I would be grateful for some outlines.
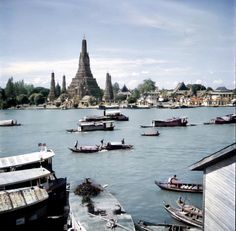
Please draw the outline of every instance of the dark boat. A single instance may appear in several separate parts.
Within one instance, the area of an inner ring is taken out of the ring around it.
[[[32,229],[30,230],[34,230],[36,225],[39,225],[46,222],[47,217],[48,201],[49,196],[46,190],[37,186],[33,186],[35,187],[30,187],[7,190],[0,191],[0,218],[2,227],[7,227],[8,230],[14,230],[17,228],[18,231],[21,227],[24,231],[27,227]]]
[[[141,220],[139,220],[135,225],[137,231],[197,231],[198,229],[185,225],[177,224],[156,224],[154,223]],[[200,228],[199,230],[201,230]]]
[[[109,142],[100,148],[104,149],[102,150],[112,150],[125,149],[129,149],[133,148],[133,145],[125,144],[121,142]]]
[[[130,118],[121,113],[121,111],[105,111],[104,113],[106,117],[107,117],[111,120],[122,121],[128,121],[129,119]]]
[[[226,115],[221,117],[216,117],[215,119],[209,120],[211,121],[207,123],[203,123],[206,125],[211,124],[227,124],[236,123],[236,114],[228,114],[230,115]]]
[[[73,148],[69,148],[72,152],[81,153],[90,153],[99,152],[101,150],[100,146],[95,145],[91,146],[93,145],[88,146],[89,145],[85,146],[80,146],[76,148],[75,147]]]
[[[190,212],[182,211],[182,209],[177,209],[172,207],[168,204],[164,204],[164,209],[165,207],[166,211],[170,213],[172,217],[179,221],[183,222],[190,225],[197,227],[202,229],[203,227],[203,220],[202,216],[195,215]]]
[[[78,131],[82,132],[91,131],[103,130],[104,131],[110,131],[114,130],[114,126],[115,127],[113,122],[109,121],[110,122],[106,121],[103,121],[99,122],[82,122],[79,124]]]
[[[182,118],[176,118],[175,117],[165,120],[153,120],[152,123],[153,127],[169,127],[182,126],[186,126],[188,122],[187,120],[188,119],[184,117]]]
[[[2,127],[17,126],[21,126],[21,124],[16,121],[18,120],[14,120],[10,119],[12,120],[1,120],[0,123],[1,128]]]
[[[184,183],[170,183],[166,182],[154,181],[156,182],[154,183],[162,189],[172,191],[184,192],[197,193],[201,193],[203,192],[203,188],[202,184]]]
[[[140,135],[142,136],[159,136],[160,133],[157,131],[147,131],[149,132],[145,132]]]

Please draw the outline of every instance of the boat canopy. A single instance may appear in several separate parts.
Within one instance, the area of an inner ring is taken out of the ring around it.
[[[114,110],[112,111],[106,111],[106,115],[120,115],[121,113],[122,112],[118,110]]]
[[[0,124],[1,126],[14,124],[16,121],[11,119],[9,120],[0,120]]]
[[[55,154],[52,150],[48,149],[47,151],[43,151],[31,153],[14,156],[0,158],[0,169],[8,168],[13,167],[11,168],[15,167],[28,164],[35,163],[42,161],[42,162],[45,160],[50,158],[54,156]]]
[[[3,187],[9,185],[16,184],[20,183],[37,179],[45,177],[50,175],[51,173],[47,169],[43,168],[35,168],[31,169],[21,170],[17,171],[7,172],[0,173],[0,187]]]

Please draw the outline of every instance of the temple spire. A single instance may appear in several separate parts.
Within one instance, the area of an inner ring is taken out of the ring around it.
[[[106,75],[106,84],[104,93],[103,100],[108,101],[113,101],[114,99],[113,89],[111,80],[111,76],[108,72]]]
[[[55,95],[55,76],[53,71],[51,74],[51,80],[50,91],[48,96],[48,100],[51,101],[55,100],[56,96]]]
[[[87,52],[87,43],[85,37],[82,41],[82,54],[86,54]]]

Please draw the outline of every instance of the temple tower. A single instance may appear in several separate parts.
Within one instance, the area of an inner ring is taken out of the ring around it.
[[[66,79],[65,75],[63,75],[62,86],[61,93],[66,93]]]
[[[48,96],[48,100],[50,101],[54,101],[56,97],[55,94],[55,79],[54,72],[52,72],[51,75],[51,80],[50,91]]]
[[[79,63],[79,67],[75,77],[73,78],[71,83],[69,87],[68,88],[68,92],[71,98],[72,97],[77,96],[81,99],[86,95],[93,96],[96,98],[100,98],[101,96],[101,92],[96,80],[93,76],[90,67],[90,62],[89,55],[87,51],[87,43],[85,39],[85,37],[82,41],[82,49],[80,54]]]
[[[114,100],[113,89],[111,80],[111,76],[108,72],[106,75],[106,83],[103,99],[105,101],[112,101]]]

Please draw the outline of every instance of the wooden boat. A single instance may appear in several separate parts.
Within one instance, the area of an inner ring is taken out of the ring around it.
[[[70,228],[75,230],[92,231],[101,231],[105,230],[124,231],[135,231],[135,227],[132,218],[130,214],[126,213],[124,209],[116,198],[103,187],[95,183],[89,179],[84,180],[77,188],[70,192],[69,200],[70,208],[70,216],[72,227]]]
[[[21,124],[16,121],[18,120],[14,120],[10,119],[12,120],[0,120],[0,126],[4,127],[15,126],[21,126]]]
[[[104,149],[102,150],[112,150],[125,149],[129,149],[133,148],[133,145],[125,144],[121,142],[109,142],[100,148]]]
[[[154,183],[162,189],[172,191],[184,192],[197,193],[201,193],[203,192],[203,188],[202,184],[184,183],[170,183],[166,182],[154,181],[156,182]]]
[[[32,225],[40,225],[40,223],[45,222],[47,217],[47,213],[48,201],[49,196],[46,190],[37,186],[32,187],[20,188],[10,190],[6,190],[0,191],[0,218],[2,227],[6,227],[10,230],[15,230],[15,228],[23,227]],[[33,226],[31,227],[33,231]]]
[[[101,149],[101,147],[96,145],[91,145],[89,146],[80,146],[76,148],[69,148],[72,152],[81,153],[90,153],[99,152]]]
[[[160,133],[157,131],[147,131],[149,132],[145,132],[140,135],[142,136],[159,136]]]
[[[188,122],[187,120],[188,119],[184,117],[182,118],[176,118],[175,117],[165,120],[153,120],[152,123],[153,127],[169,127],[182,126],[186,126]]]
[[[91,122],[106,121],[110,120],[121,121],[128,121],[129,119],[128,117],[121,113],[121,111],[108,111],[104,110],[104,115],[100,116],[95,116],[97,115],[91,116],[86,116],[81,119],[80,118],[80,122]]]
[[[176,202],[179,208],[183,211],[191,213],[200,217],[203,217],[203,213],[202,210],[193,205],[185,204],[185,202],[180,199],[179,198]]]
[[[202,229],[195,228],[191,226],[184,225],[178,224],[156,224],[154,223],[141,220],[139,220],[135,225],[137,231],[198,231]]]
[[[204,123],[205,125],[212,124],[227,124],[236,123],[236,114],[228,114],[230,115],[226,115],[221,117],[216,117],[216,118],[211,120],[210,122]]]
[[[203,220],[202,216],[200,216],[193,214],[190,212],[182,211],[181,209],[177,209],[172,207],[168,204],[164,204],[164,209],[165,207],[166,211],[170,213],[172,217],[180,221],[185,223],[202,229],[203,227]]]

